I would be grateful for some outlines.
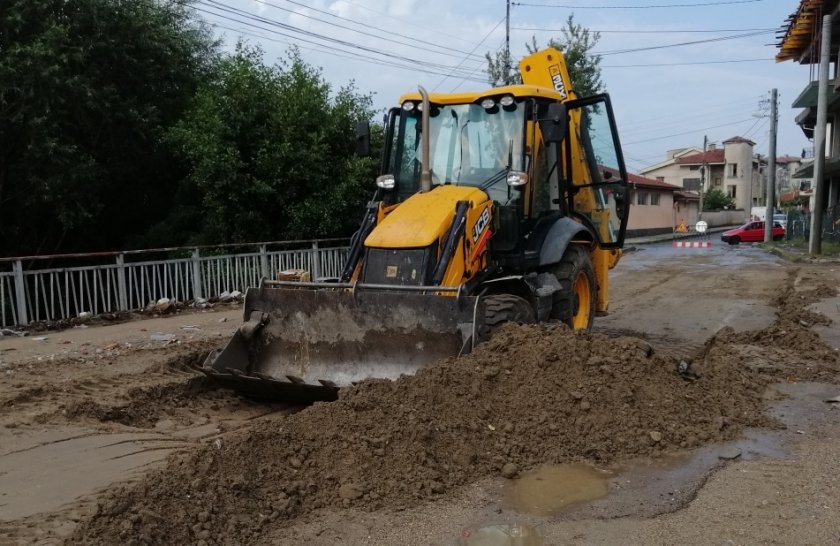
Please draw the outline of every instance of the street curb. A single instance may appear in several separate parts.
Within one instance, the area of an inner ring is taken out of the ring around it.
[[[756,246],[758,246],[764,250],[787,261],[794,263],[801,263],[807,261],[804,257],[786,252],[776,246],[768,245],[764,243],[760,243]]]
[[[774,245],[765,243],[758,243],[759,248],[760,248],[787,261],[794,263],[829,264],[840,264],[840,256],[833,256],[829,257],[823,256],[811,256],[807,254],[799,254],[786,251]]]

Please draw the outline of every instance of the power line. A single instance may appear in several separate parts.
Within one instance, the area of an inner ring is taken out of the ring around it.
[[[745,115],[743,108],[738,110],[711,116],[708,115],[704,116],[699,115],[689,116],[679,116],[680,119],[670,123],[658,124],[656,126],[638,127],[631,125],[630,130],[622,131],[623,136],[630,138],[644,138],[648,135],[655,134],[661,134],[666,131],[677,130],[699,124],[703,124],[723,122],[733,119],[737,115]]]
[[[725,0],[727,1],[694,3],[674,4],[636,5],[617,6],[613,5],[601,5],[589,6],[556,4],[534,3],[522,3],[518,2],[513,5],[521,6],[555,8],[578,9],[643,9],[666,8],[683,8],[704,7],[724,5],[743,4],[761,2],[765,0]]]
[[[305,46],[285,40],[274,38],[260,34],[252,33],[240,28],[236,28],[227,26],[213,22],[211,26],[239,33],[239,34],[286,45],[299,47],[305,50],[326,53],[332,56],[356,61],[378,66],[386,66],[417,73],[418,72],[438,76],[445,75],[445,73],[411,65],[400,64],[396,62],[389,61],[367,56],[357,53],[343,55],[338,52],[343,51],[321,45],[315,46]],[[466,79],[471,81],[484,83],[485,79],[471,78],[467,75]],[[269,29],[264,29],[268,32],[275,32]]]
[[[638,122],[628,123],[624,123],[623,126],[642,127],[653,125],[658,126],[662,125],[661,120],[673,120],[677,117],[677,122],[681,122],[686,117],[685,111],[690,109],[692,113],[687,116],[703,116],[707,117],[720,112],[726,112],[735,107],[740,111],[746,110],[748,106],[754,105],[758,97],[750,96],[751,97],[734,98],[724,102],[709,104],[701,108],[685,107],[677,116],[673,113],[663,114],[659,116],[647,117]]]
[[[642,140],[623,143],[623,145],[631,145],[655,141],[688,134],[693,134],[701,131],[744,123],[751,120],[751,118],[741,120],[724,124],[717,125],[703,128],[699,128],[684,132],[678,133]]]
[[[385,12],[370,8],[352,0],[342,0],[346,3],[375,14],[380,15],[392,20],[399,22],[404,25],[421,29],[425,32],[430,32],[466,43],[472,45],[471,41],[455,35],[445,33],[435,29],[419,25],[412,20],[408,20],[396,17]]]
[[[470,54],[474,53],[489,37],[506,19],[506,17],[502,17],[499,21],[482,39],[473,49]],[[439,87],[445,80],[449,78],[451,74],[447,75],[432,88],[432,92]],[[467,58],[466,56],[453,70],[453,72],[460,67]]]
[[[746,33],[693,41],[665,44],[654,46],[650,46],[620,50],[616,50],[601,52],[593,52],[594,55],[603,56],[644,51],[654,50],[708,43],[744,38],[757,36],[771,33],[776,31],[758,31],[754,32]]]
[[[231,22],[247,26],[276,35],[292,39],[296,43],[301,42],[320,47],[329,47],[329,52],[335,52],[346,53],[361,58],[358,60],[367,59],[377,64],[402,68],[409,68],[419,72],[423,72],[436,75],[444,75],[443,70],[453,71],[456,67],[407,58],[370,48],[349,44],[348,47],[361,49],[368,52],[388,57],[388,59],[378,59],[358,52],[338,48],[332,45],[328,45],[290,34],[271,28],[264,27],[247,20],[238,19],[222,14],[192,6],[194,10]],[[397,61],[416,63],[412,66],[398,65]],[[327,41],[336,41],[316,34],[315,38]],[[220,9],[213,6],[205,6],[215,9]]]
[[[450,92],[454,92],[471,76],[481,67],[477,67],[469,74],[463,78],[461,80],[454,88],[452,88]],[[507,41],[503,40],[500,46],[496,49],[496,53],[497,53],[506,47],[506,42]],[[486,81],[485,79],[481,81]]]
[[[430,45],[437,48],[451,51],[460,54],[464,54],[467,52],[461,50],[438,44],[407,35],[401,34],[390,29],[386,30],[372,25],[336,15],[327,11],[312,7],[294,0],[284,0],[289,3],[295,5],[345,21],[383,32],[384,34],[378,34],[356,29],[343,25],[321,19],[280,6],[266,0],[255,0],[261,4],[290,13],[329,25],[386,41],[408,46],[438,54],[451,54],[420,47],[415,44],[420,43]],[[411,40],[411,43],[406,43],[390,38],[390,36],[397,36]],[[475,57],[482,58],[476,54]]]
[[[760,123],[757,127],[753,126],[755,128],[755,132],[753,133],[753,128],[750,128],[744,135],[745,138],[749,138],[751,134],[755,134],[756,135],[760,133],[764,128],[767,123],[769,123],[769,118],[765,117],[756,121]]]
[[[753,59],[741,59],[733,60],[711,61],[689,62],[667,63],[627,64],[629,65],[599,65],[603,68],[640,68],[666,66],[678,66],[701,65],[723,64],[736,63],[767,61],[773,61],[773,58],[755,58]]]
[[[675,34],[698,33],[746,32],[759,31],[773,31],[778,30],[773,28],[743,28],[739,29],[669,29],[647,30],[598,30],[590,29],[591,33],[612,34]],[[531,31],[540,32],[562,32],[569,29],[556,29],[532,27],[511,27],[511,30]]]
[[[232,19],[228,16],[213,12],[209,12],[195,8],[205,13],[209,13],[227,20],[264,30],[283,36],[308,43],[323,46],[323,44],[275,30],[257,26],[247,20],[255,21],[285,30],[320,40],[337,44],[342,46],[360,50],[393,59],[415,63],[430,68],[440,70],[455,70],[461,66],[453,68],[452,66],[403,56],[371,47],[309,31],[265,17],[257,16],[232,7],[215,0],[200,0],[200,5],[221,11],[227,14],[245,18],[246,21]]]

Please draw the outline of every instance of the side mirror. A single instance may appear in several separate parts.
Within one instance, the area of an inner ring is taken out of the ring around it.
[[[613,198],[615,203],[617,216],[622,219],[626,217],[627,211],[627,204],[625,196],[625,192],[618,189],[613,192]]]
[[[547,143],[559,143],[564,140],[568,127],[568,116],[566,106],[560,103],[550,103],[547,112],[547,117],[539,120],[540,129],[543,137],[543,141]]]
[[[370,126],[368,121],[362,121],[357,124],[356,131],[356,148],[355,155],[362,157],[366,157],[370,156]]]

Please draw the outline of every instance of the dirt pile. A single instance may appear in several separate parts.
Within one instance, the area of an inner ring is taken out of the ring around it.
[[[149,474],[137,485],[110,493],[100,504],[97,513],[77,529],[72,541],[89,544],[200,543],[246,543],[258,539],[267,528],[322,507],[404,508],[445,494],[453,488],[489,475],[511,475],[539,464],[586,460],[606,462],[694,446],[705,442],[735,437],[743,426],[769,425],[762,413],[762,395],[769,378],[757,368],[742,366],[738,359],[709,351],[698,376],[676,373],[680,361],[653,353],[645,342],[634,338],[611,338],[547,326],[508,326],[469,356],[442,362],[396,382],[372,380],[342,391],[338,402],[316,405],[297,414],[268,419],[193,452],[173,457],[167,468]]]
[[[81,418],[89,418],[104,422],[114,422],[129,426],[141,428],[151,428],[163,417],[177,409],[199,409],[207,405],[208,401],[216,400],[227,401],[231,394],[220,391],[205,378],[195,378],[185,382],[178,382],[130,389],[126,395],[128,402],[114,405],[104,404],[90,398],[72,402],[58,412],[69,420],[77,420]]]
[[[235,412],[248,404],[232,392],[220,389],[203,376],[196,376],[195,369],[217,345],[216,341],[200,341],[172,347],[105,355],[103,359],[67,358],[50,361],[49,366],[35,367],[25,362],[6,367],[15,373],[0,378],[0,426],[24,426],[28,424],[67,423],[104,428],[120,425],[136,428],[152,428],[162,419],[181,425],[195,424],[208,414]]]
[[[835,382],[840,381],[840,354],[822,341],[810,326],[816,324],[827,326],[833,324],[830,318],[809,309],[810,305],[820,300],[837,296],[837,288],[816,275],[804,275],[798,270],[790,272],[787,283],[781,287],[772,301],[777,310],[777,320],[766,329],[736,333],[731,327],[722,329],[706,342],[701,361],[719,363],[734,359],[746,366],[781,380]]]

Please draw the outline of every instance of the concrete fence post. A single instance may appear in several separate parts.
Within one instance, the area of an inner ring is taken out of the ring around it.
[[[192,256],[192,279],[193,299],[197,299],[202,297],[202,269],[200,257],[200,253],[198,249],[193,249]]]
[[[311,274],[312,278],[310,279],[313,281],[317,280],[321,276],[320,267],[320,253],[318,244],[317,240],[312,243],[311,262],[312,269]]]
[[[18,325],[26,325],[29,323],[28,314],[26,303],[26,287],[23,273],[22,260],[18,260],[13,263],[14,282],[17,312]]]
[[[118,304],[120,311],[128,311],[128,297],[125,265],[124,254],[121,253],[116,256],[117,274]]]
[[[260,255],[260,260],[261,278],[271,278],[269,270],[269,264],[266,245],[260,245],[259,249]]]

